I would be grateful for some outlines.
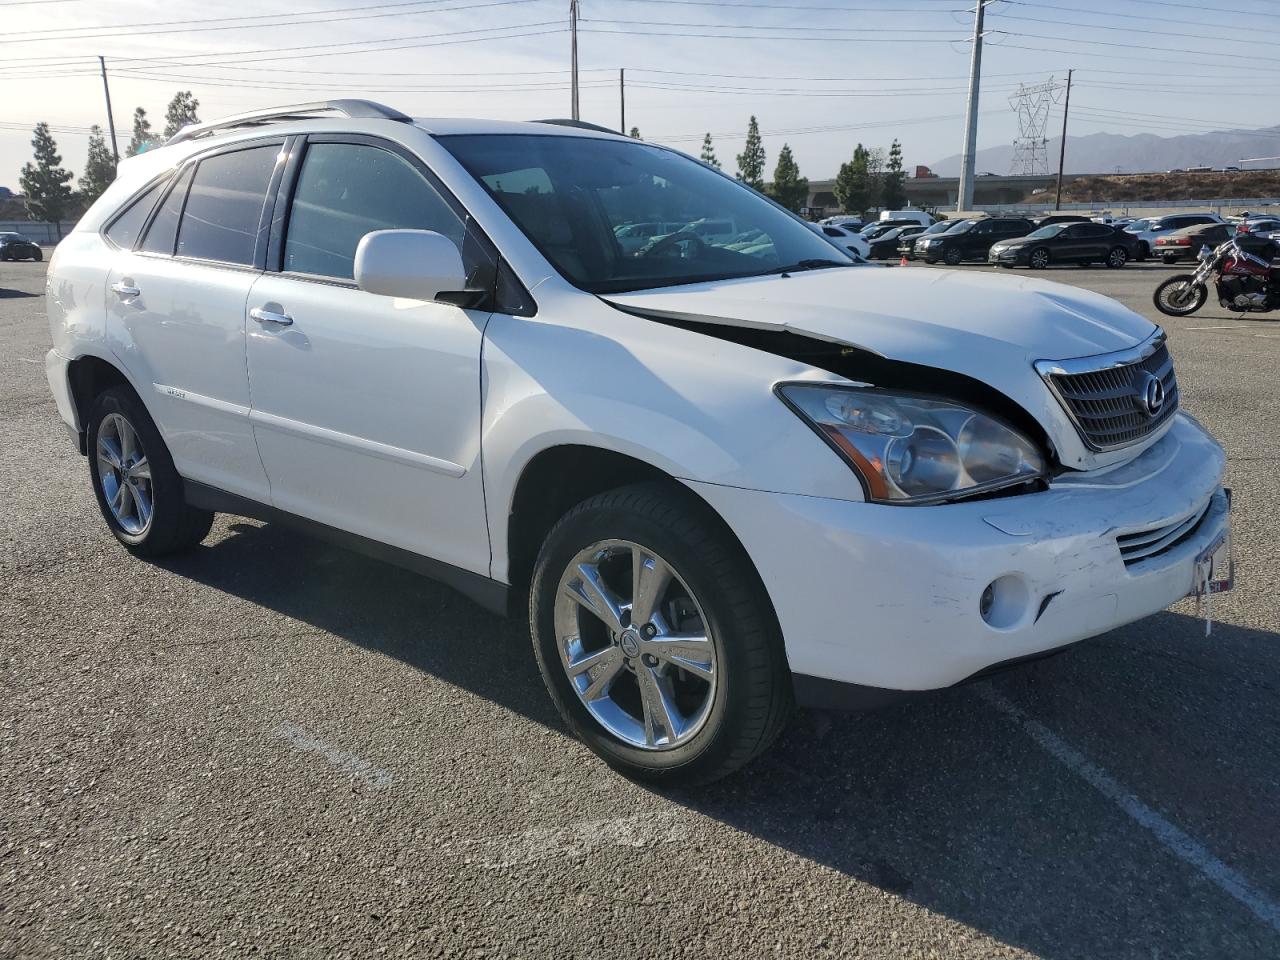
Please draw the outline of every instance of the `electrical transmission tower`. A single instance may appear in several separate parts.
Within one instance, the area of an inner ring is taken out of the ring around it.
[[[1030,86],[1022,83],[1009,99],[1011,106],[1018,117],[1019,135],[1013,142],[1013,155],[1010,168],[1010,175],[1047,175],[1049,171],[1046,130],[1051,111],[1060,97],[1063,85],[1051,77],[1048,81]]]

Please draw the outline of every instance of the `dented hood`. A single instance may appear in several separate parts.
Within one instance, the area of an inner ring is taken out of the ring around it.
[[[1149,338],[1157,327],[1112,299],[1075,287],[1032,278],[965,271],[854,267],[711,282],[605,296],[607,301],[625,309],[670,319],[788,332],[855,347],[889,358],[957,372],[986,383],[1021,405],[1045,427],[1065,465],[1087,468],[1137,456],[1147,443],[1107,455],[1094,455],[1082,444],[1062,409],[1033,368],[1034,362],[1110,353],[1132,347]]]

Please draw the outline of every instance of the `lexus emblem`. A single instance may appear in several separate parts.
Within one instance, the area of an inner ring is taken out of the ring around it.
[[[1165,390],[1161,380],[1150,373],[1145,373],[1139,392],[1139,400],[1142,408],[1147,415],[1153,419],[1158,416],[1165,402]]]

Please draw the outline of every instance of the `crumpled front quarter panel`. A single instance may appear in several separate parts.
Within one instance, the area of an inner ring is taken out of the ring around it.
[[[539,288],[540,315],[529,319],[495,314],[487,327],[484,351],[484,464],[495,578],[506,579],[506,519],[522,471],[537,454],[552,447],[575,444],[612,450],[643,461],[677,478],[729,486],[862,501],[861,482],[839,457],[772,393],[774,383],[789,379],[839,380],[833,375],[794,361],[620,312],[580,292],[553,291]]]

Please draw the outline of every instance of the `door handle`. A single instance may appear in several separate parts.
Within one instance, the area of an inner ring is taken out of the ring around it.
[[[127,299],[135,298],[140,296],[141,292],[139,288],[122,281],[118,281],[112,285],[111,289],[121,297]]]
[[[261,308],[252,308],[249,314],[251,318],[259,322],[270,323],[282,326],[288,326],[293,324],[293,318],[285,313],[271,311]]]

